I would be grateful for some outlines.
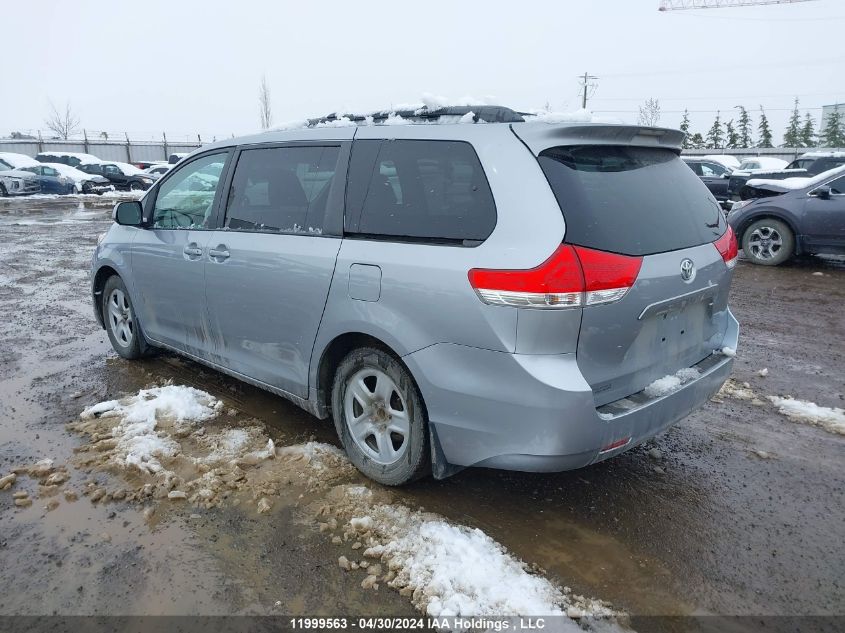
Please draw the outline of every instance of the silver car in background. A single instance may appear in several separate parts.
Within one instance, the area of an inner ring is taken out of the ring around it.
[[[115,221],[93,255],[92,290],[95,313],[121,357],[138,358],[151,347],[168,349],[290,399],[321,419],[331,416],[348,457],[366,476],[394,486],[428,474],[441,478],[469,465],[540,472],[576,469],[612,457],[656,435],[706,402],[728,377],[738,336],[738,325],[728,308],[729,286],[737,254],[736,242],[714,197],[680,158],[681,132],[623,125],[536,122],[505,108],[447,108],[424,116],[427,125],[378,125],[398,119],[394,112],[361,126],[312,124],[309,128],[234,139],[203,148],[178,163],[138,202],[123,202],[115,207]],[[460,120],[487,124],[432,124]]]

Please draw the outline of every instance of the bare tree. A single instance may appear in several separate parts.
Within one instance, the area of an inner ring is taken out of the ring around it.
[[[648,98],[644,105],[639,107],[638,124],[645,126],[656,126],[660,120],[661,112],[659,101],[653,98]]]
[[[77,131],[80,123],[80,119],[73,111],[69,102],[66,102],[64,112],[60,112],[50,100],[50,107],[51,111],[49,115],[45,120],[45,125],[60,138],[66,140]]]
[[[266,81],[266,76],[262,75],[259,91],[260,121],[261,129],[265,130],[269,129],[272,124],[272,115],[270,89]]]

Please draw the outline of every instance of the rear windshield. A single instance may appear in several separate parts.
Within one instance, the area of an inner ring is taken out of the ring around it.
[[[682,249],[714,241],[725,232],[725,220],[718,204],[697,175],[671,150],[660,148],[644,148],[624,146],[581,146],[552,147],[540,153],[539,162],[551,186],[566,221],[565,242],[596,249],[637,256]]]

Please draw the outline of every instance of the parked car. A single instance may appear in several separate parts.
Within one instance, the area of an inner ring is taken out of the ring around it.
[[[814,176],[834,168],[845,164],[845,152],[807,152],[802,155],[787,165],[785,169],[802,169],[806,170],[808,176]]]
[[[104,177],[109,180],[116,189],[123,190],[146,190],[153,184],[154,180],[151,176],[131,165],[126,163],[114,162],[94,162],[92,163],[83,163],[79,165],[79,169],[89,174],[99,175]]]
[[[177,163],[184,158],[190,154],[187,152],[179,152],[170,154],[168,159],[168,163],[172,165]]]
[[[751,171],[770,170],[783,169],[787,167],[788,161],[774,157],[762,156],[757,157],[752,157],[744,158],[737,169],[741,171]]]
[[[398,485],[431,472],[439,479],[467,465],[531,471],[559,471],[594,464],[642,443],[709,401],[730,374],[733,354],[718,351],[737,346],[738,326],[728,307],[729,286],[738,250],[719,205],[678,155],[683,135],[674,130],[603,124],[529,122],[515,111],[489,107],[444,108],[453,120],[472,111],[483,124],[433,124],[435,113],[425,114],[426,125],[330,127],[272,132],[213,144],[175,166],[141,200],[116,204],[113,224],[93,253],[91,280],[94,311],[119,356],[135,360],[153,346],[172,350],[283,396],[323,419],[330,415],[352,463],[382,484]]]
[[[713,154],[711,155],[705,155],[700,157],[700,158],[716,162],[732,170],[739,168],[741,164],[740,160],[734,156],[725,154]]]
[[[144,172],[148,175],[155,180],[156,180],[165,174],[170,171],[173,166],[169,164],[158,164],[145,169]]]
[[[26,155],[17,153],[0,152],[0,170],[13,170],[40,164],[36,160]]]
[[[48,163],[56,163],[65,164],[73,167],[77,167],[84,162],[93,163],[100,162],[100,159],[90,154],[85,153],[54,151],[45,151],[36,155],[35,160],[39,162]]]
[[[75,187],[75,182],[71,179],[63,175],[56,169],[45,164],[39,164],[34,166],[24,167],[19,171],[25,171],[34,175],[39,183],[40,187],[40,192],[46,194],[58,194],[60,195],[74,193]]]
[[[713,160],[710,160],[705,158],[682,156],[683,160],[704,183],[719,203],[725,209],[729,209],[731,204],[728,192],[728,185],[731,169]]]
[[[767,265],[780,265],[796,254],[845,254],[845,165],[810,178],[802,177],[781,180],[751,179],[747,185],[754,193],[753,197],[736,203],[727,217],[738,237],[746,257],[753,263]]]
[[[767,169],[750,172],[736,172],[732,174],[729,183],[729,193],[733,199],[743,200],[754,196],[754,192],[746,188],[746,184],[750,178],[776,180],[800,177],[812,177],[839,166],[845,164],[845,152],[809,152],[780,169],[771,170]]]
[[[0,197],[29,195],[41,192],[41,186],[35,175],[25,171],[11,169],[13,170],[0,170]]]
[[[70,179],[73,183],[73,193],[94,194],[101,194],[109,191],[113,191],[114,187],[107,178],[94,174],[90,174],[64,164],[54,163],[55,164],[45,163],[42,166],[53,168],[63,176]]]
[[[169,164],[165,161],[151,160],[153,161],[132,161],[131,164],[135,167],[141,170],[145,171],[150,168],[159,165],[165,165]]]

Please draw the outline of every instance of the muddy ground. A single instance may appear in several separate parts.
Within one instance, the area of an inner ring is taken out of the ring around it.
[[[394,494],[399,501],[442,514],[455,522],[480,528],[525,561],[542,567],[550,579],[637,615],[697,614],[824,615],[845,613],[845,437],[786,419],[764,397],[787,394],[828,407],[845,407],[845,262],[835,258],[808,258],[774,269],[738,263],[731,303],[742,329],[734,379],[762,397],[758,402],[730,396],[719,398],[650,444],[593,467],[569,473],[536,475],[469,469],[445,481],[424,481]],[[38,488],[38,480],[22,475],[12,490],[28,490],[33,505],[17,508],[10,491],[0,492],[0,614],[414,614],[412,603],[396,591],[361,588],[361,577],[342,571],[336,561],[343,551],[302,518],[302,500],[291,494],[260,515],[251,504],[199,510],[180,501],[159,501],[151,518],[137,502],[92,503],[85,495],[74,501]],[[315,420],[288,402],[168,353],[134,363],[117,358],[93,318],[86,273],[97,236],[109,227],[111,202],[82,198],[64,200],[1,200],[0,211],[0,475],[46,457],[69,467],[66,486],[82,493],[90,481],[103,488],[123,485],[118,475],[74,467],[82,437],[65,429],[86,406],[133,392],[163,379],[204,389],[238,411],[239,419],[258,418],[279,446],[314,440],[337,444],[332,425]]]

